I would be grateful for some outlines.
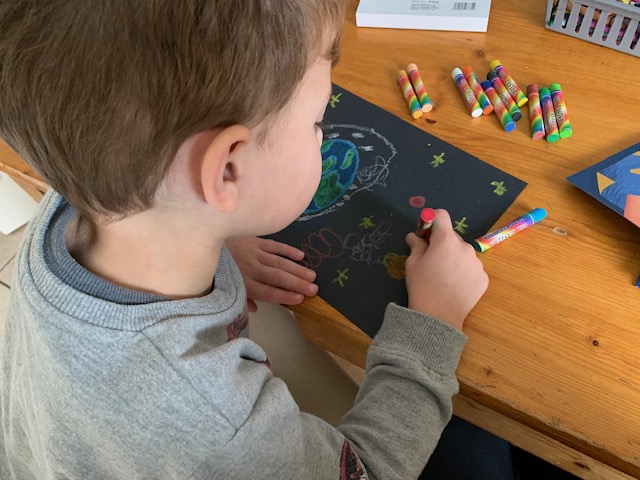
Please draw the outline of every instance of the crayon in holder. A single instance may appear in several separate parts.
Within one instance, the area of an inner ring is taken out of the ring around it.
[[[640,7],[625,4],[616,0],[547,0],[545,22],[545,28],[635,56],[640,58],[640,25]]]

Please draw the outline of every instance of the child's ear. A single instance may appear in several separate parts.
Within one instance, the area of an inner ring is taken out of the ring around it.
[[[234,125],[224,129],[213,138],[206,149],[202,161],[200,172],[200,179],[204,197],[208,204],[216,211],[222,213],[232,213],[236,210],[238,202],[238,187],[237,182],[242,175],[244,166],[242,150],[251,139],[251,132],[245,125]]]

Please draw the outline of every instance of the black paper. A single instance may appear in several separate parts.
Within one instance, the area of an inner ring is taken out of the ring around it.
[[[390,301],[406,306],[407,296],[404,278],[404,257],[410,253],[404,239],[407,233],[415,230],[420,212],[424,207],[443,208],[449,212],[457,232],[468,242],[487,233],[524,188],[526,183],[419,129],[334,84],[332,98],[326,111],[323,148],[333,140],[331,151],[323,153],[323,177],[320,188],[308,210],[290,226],[270,237],[306,251],[306,257],[302,263],[316,271],[320,296],[370,336],[374,336],[380,327],[386,306]],[[411,197],[424,198],[426,203],[417,202]],[[335,158],[330,158],[330,152],[336,152]]]

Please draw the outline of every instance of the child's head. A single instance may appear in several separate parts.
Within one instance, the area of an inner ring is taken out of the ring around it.
[[[343,0],[163,0],[86,2],[82,0],[51,0],[44,2],[4,0],[0,4],[0,135],[84,216],[122,217],[149,207],[180,146],[194,134],[238,124],[254,127],[278,114],[289,101],[307,71],[322,57],[335,61],[343,13]]]

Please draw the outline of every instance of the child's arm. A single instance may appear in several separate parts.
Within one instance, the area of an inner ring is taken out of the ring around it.
[[[407,237],[412,251],[407,263],[408,302],[415,310],[389,304],[380,332],[375,337],[367,357],[367,374],[353,407],[345,416],[337,429],[310,415],[300,413],[282,381],[276,378],[266,378],[257,397],[243,400],[252,404],[251,410],[229,443],[199,471],[228,478],[305,478],[338,480],[347,479],[406,479],[417,478],[427,462],[452,414],[451,398],[459,391],[455,373],[466,339],[460,330],[465,317],[487,288],[487,277],[472,247],[462,241],[452,229],[448,213],[439,210],[429,243],[415,237]],[[250,350],[245,350],[240,357],[250,359]],[[431,313],[440,315],[444,321],[431,317]]]
[[[466,339],[461,330],[465,318],[484,293],[488,285],[488,278],[473,247],[462,240],[452,228],[450,217],[445,210],[436,210],[436,217],[428,243],[412,233],[406,236],[412,252],[406,263],[406,275],[410,310],[392,304],[388,307],[384,324],[374,340],[367,357],[367,375],[356,400],[356,406],[344,417],[340,430],[350,439],[365,462],[372,478],[416,478],[435,448],[442,432],[452,415],[451,397],[459,391],[455,373]],[[380,442],[378,428],[370,428],[371,423],[387,429],[387,433],[382,436],[387,442]],[[382,405],[387,405],[382,415],[376,412]]]
[[[234,380],[238,390],[230,411],[244,410],[247,416],[233,419],[239,426],[224,448],[212,450],[212,457],[199,467],[194,479],[224,478],[230,480],[253,478],[335,480],[405,480],[418,478],[452,414],[451,398],[459,391],[454,372],[466,339],[463,333],[442,322],[405,308],[390,303],[382,327],[369,350],[367,360],[367,374],[353,408],[347,413],[338,427],[334,428],[319,418],[299,411],[284,382],[277,378],[265,376],[255,397],[256,387],[243,388],[243,382],[260,375],[259,365],[255,362],[245,361],[238,370],[245,378]],[[243,348],[237,355],[250,361],[252,353],[251,343],[232,345]]]
[[[313,283],[316,278],[316,272],[295,262],[304,258],[304,253],[298,249],[280,242],[254,237],[235,237],[227,240],[226,245],[242,273],[247,292],[248,309],[254,313],[257,309],[256,301],[262,301],[287,305],[301,304],[304,298],[316,295],[319,287]]]
[[[488,278],[474,248],[463,240],[452,228],[450,216],[445,210],[436,210],[436,219],[431,229],[431,235],[428,243],[411,233],[405,238],[411,249],[411,253],[406,263],[406,279],[409,301],[409,308],[439,319],[460,330],[467,315],[486,291],[488,284]]]

